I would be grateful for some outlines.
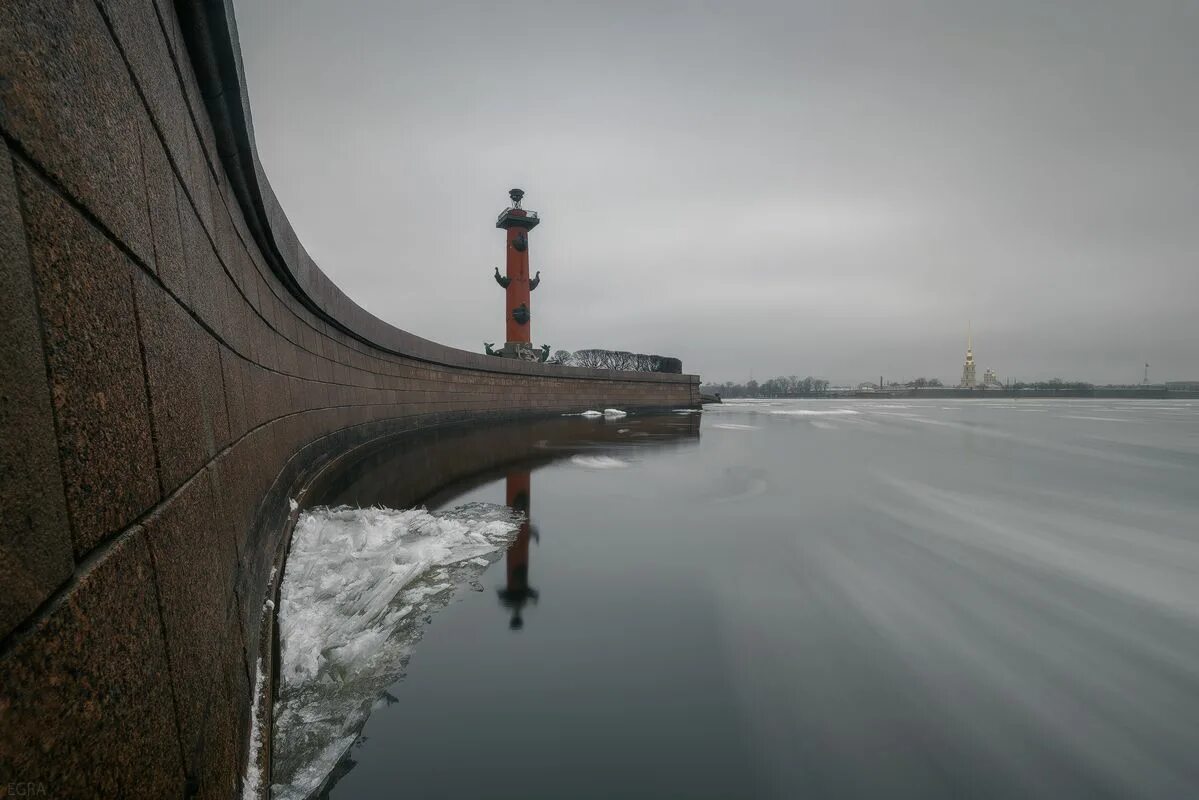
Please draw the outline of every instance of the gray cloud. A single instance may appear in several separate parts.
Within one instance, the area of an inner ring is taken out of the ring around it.
[[[1192,2],[912,2],[408,4],[267,0],[236,4],[259,151],[279,197],[308,249],[327,273],[366,309],[414,333],[471,350],[502,337],[502,295],[488,275],[502,260],[502,236],[491,225],[516,184],[545,221],[531,236],[533,265],[545,278],[534,299],[534,337],[557,348],[600,346],[679,355],[688,369],[717,380],[796,373],[842,381],[923,375],[957,379],[968,319],[973,320],[978,361],[1007,377],[1135,381],[1146,359],[1158,378],[1199,378],[1199,223],[1199,6]]]

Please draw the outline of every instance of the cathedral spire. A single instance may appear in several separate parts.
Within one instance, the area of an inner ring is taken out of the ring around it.
[[[968,341],[966,354],[962,372],[962,377],[959,387],[973,389],[976,385],[976,372],[972,349],[972,322],[968,322]]]

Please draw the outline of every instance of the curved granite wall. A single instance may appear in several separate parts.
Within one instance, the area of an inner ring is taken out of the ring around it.
[[[0,445],[0,794],[117,797],[229,796],[236,789],[246,748],[251,677],[259,649],[263,604],[280,549],[287,499],[323,462],[382,435],[456,421],[560,412],[594,406],[665,407],[697,404],[697,377],[604,372],[511,362],[447,348],[391,327],[357,307],[313,265],[278,206],[256,156],[231,8],[217,0],[6,0],[0,7],[0,292],[5,308],[0,336],[2,441]]]

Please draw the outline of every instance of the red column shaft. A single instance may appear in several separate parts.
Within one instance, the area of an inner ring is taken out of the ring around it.
[[[530,539],[531,479],[529,469],[509,471],[506,482],[506,505],[524,513],[525,517],[520,526],[517,537],[506,553],[507,586],[508,592],[522,592],[528,589],[529,540]]]
[[[531,471],[527,469],[516,469],[506,474],[506,505],[513,508],[525,506],[529,503],[531,486]],[[527,510],[526,507],[519,510]]]
[[[514,244],[516,239],[523,235],[527,239],[528,233],[520,226],[513,226],[506,231],[507,237],[506,274],[510,281],[506,291],[506,341],[531,344],[531,321],[521,325],[513,318],[513,312],[523,304],[530,309],[529,268],[528,246],[522,253]]]

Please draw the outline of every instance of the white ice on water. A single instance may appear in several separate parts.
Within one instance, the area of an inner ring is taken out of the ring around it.
[[[448,602],[455,586],[475,579],[515,537],[520,517],[505,506],[475,503],[447,511],[334,508],[317,508],[299,515],[281,589],[279,615],[280,661],[273,753],[273,797],[279,800],[302,800],[317,789],[356,739],[371,710],[386,688],[401,677],[412,648],[421,636],[421,621]]]
[[[834,409],[784,409],[772,410],[770,413],[774,415],[785,416],[846,416],[857,415],[860,413],[856,410],[841,408]]]
[[[601,412],[593,409],[584,411],[576,415],[588,418],[594,418],[617,419],[627,416],[627,412],[619,409],[612,408],[608,408]],[[565,414],[562,416],[575,416],[575,414]]]
[[[265,679],[262,658],[257,659],[255,683],[251,709],[251,728],[249,740],[249,752],[243,780],[242,800],[260,800],[260,778],[262,767],[260,762],[263,746],[263,733],[259,710]],[[273,608],[273,603],[267,600],[269,608]]]
[[[571,462],[577,466],[592,469],[619,469],[629,466],[628,462],[610,456],[600,455],[576,455],[571,458]]]
[[[704,407],[704,413],[722,416],[747,414],[789,417],[825,417],[858,416],[864,413],[873,413],[874,405],[863,402],[856,404],[856,408],[850,408],[842,403],[835,403],[822,400],[775,400],[743,399]]]

